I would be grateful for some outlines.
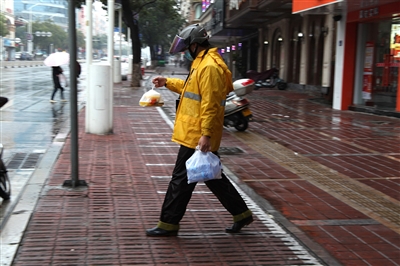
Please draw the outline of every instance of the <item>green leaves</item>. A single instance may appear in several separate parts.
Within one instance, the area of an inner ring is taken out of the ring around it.
[[[57,25],[50,21],[43,22],[33,22],[32,25],[33,41],[35,46],[34,49],[38,48],[47,50],[51,44],[53,44],[53,48],[61,51],[68,50],[68,32],[65,32],[63,28]],[[27,26],[23,26],[16,29],[16,37],[21,39],[21,42],[25,44],[27,43]],[[85,43],[83,34],[79,31],[77,31],[77,47],[84,47]],[[42,32],[51,32],[51,37],[43,36],[36,36],[35,34],[37,31]]]
[[[184,20],[177,11],[176,6],[176,1],[172,0],[158,0],[140,11],[138,22],[140,34],[142,38],[142,42],[144,46],[150,46],[152,50],[156,46],[160,47],[163,52],[168,49],[173,39],[180,29],[184,24]],[[158,51],[153,50],[153,54]],[[136,4],[141,1],[135,1]]]
[[[2,14],[0,14],[0,36],[5,36],[9,34],[8,28],[7,25],[7,21],[6,17]]]

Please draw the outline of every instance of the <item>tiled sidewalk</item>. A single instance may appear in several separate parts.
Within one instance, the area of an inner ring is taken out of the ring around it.
[[[155,108],[144,108],[137,105],[143,90],[133,90],[129,88],[115,88],[117,97],[114,110],[114,134],[106,136],[91,135],[84,133],[84,128],[80,128],[79,138],[80,178],[88,183],[88,188],[65,189],[60,186],[69,176],[70,144],[68,140],[56,164],[25,233],[13,265],[222,265],[322,265],[304,247],[267,215],[248,196],[246,200],[258,219],[248,228],[243,229],[243,233],[235,235],[226,234],[223,229],[232,223],[231,217],[202,183],[197,186],[182,223],[178,237],[164,238],[150,238],[145,235],[145,229],[152,227],[157,223],[162,202],[175,161],[178,146],[170,141],[171,129]],[[84,111],[79,116],[79,124],[84,125]]]
[[[170,238],[150,238],[145,236],[145,229],[154,226],[157,221],[163,198],[175,160],[178,146],[170,141],[171,129],[156,108],[141,108],[137,104],[144,90],[116,86],[115,91],[114,134],[107,136],[84,134],[84,111],[79,114],[80,131],[79,136],[80,178],[89,183],[88,188],[69,190],[60,186],[69,176],[69,139],[64,147],[33,215],[15,259],[13,265],[288,265],[400,265],[400,238],[394,222],[382,221],[395,226],[391,230],[375,217],[381,211],[370,210],[344,190],[361,183],[356,192],[372,192],[392,204],[388,210],[381,210],[383,218],[393,205],[398,208],[399,160],[399,119],[335,110],[308,100],[306,95],[287,91],[259,90],[249,95],[255,120],[247,131],[242,133],[229,129],[224,131],[222,147],[238,149],[241,153],[221,155],[223,164],[251,197],[245,197],[257,217],[256,221],[237,235],[226,234],[223,229],[231,223],[231,218],[204,185],[198,184],[182,223],[179,236]],[[166,101],[163,111],[173,117],[175,95],[166,90],[160,90]],[[336,187],[323,179],[325,173],[345,183]],[[314,258],[312,254],[325,254],[322,247],[335,257],[323,256],[323,261]],[[308,243],[314,241],[320,245],[310,245],[310,252],[295,239]],[[281,229],[280,224],[284,224],[290,233]],[[266,207],[274,219],[264,212]],[[272,206],[263,204],[265,198]]]

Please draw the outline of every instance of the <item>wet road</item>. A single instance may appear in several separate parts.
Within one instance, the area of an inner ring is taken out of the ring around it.
[[[61,129],[69,128],[70,106],[69,102],[58,102],[53,104],[49,102],[53,87],[50,67],[37,65],[24,67],[23,62],[8,62],[11,64],[18,64],[22,67],[9,67],[2,65],[0,72],[0,95],[9,99],[9,101],[0,111],[1,131],[0,140],[4,147],[3,159],[9,172],[12,189],[12,199],[8,202],[1,202],[0,217],[0,225],[7,213],[17,201],[19,194],[32,174],[37,164],[45,153]],[[78,84],[78,106],[82,105],[84,97],[84,89]],[[69,87],[67,87],[64,93],[66,99],[69,99]],[[69,77],[69,68],[64,65],[65,76]],[[79,83],[84,84],[85,73],[82,73]],[[60,100],[60,95],[58,91],[54,99]]]
[[[1,111],[1,122],[2,128],[1,133],[1,141],[5,148],[5,161],[9,160],[13,154],[21,152],[30,153],[36,150],[45,149],[58,132],[61,126],[69,116],[69,103],[59,103],[53,104],[49,103],[50,96],[52,92],[53,86],[49,67],[41,67],[15,68],[6,69],[2,69],[1,86],[1,94],[9,99],[9,103],[4,106]],[[69,91],[67,87],[65,95],[69,98]],[[59,98],[59,94],[55,96]],[[69,71],[66,71],[67,76]]]

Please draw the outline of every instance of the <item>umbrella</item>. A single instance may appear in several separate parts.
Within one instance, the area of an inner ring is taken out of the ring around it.
[[[48,56],[44,61],[44,64],[47,66],[57,66],[69,64],[69,57],[70,57],[69,53],[63,52],[56,52],[58,53],[53,53]]]

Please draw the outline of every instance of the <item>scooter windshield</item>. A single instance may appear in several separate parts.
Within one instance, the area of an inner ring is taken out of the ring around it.
[[[184,39],[177,35],[176,35],[171,45],[169,52],[171,54],[175,54],[183,51],[187,49],[187,45],[184,43]]]

